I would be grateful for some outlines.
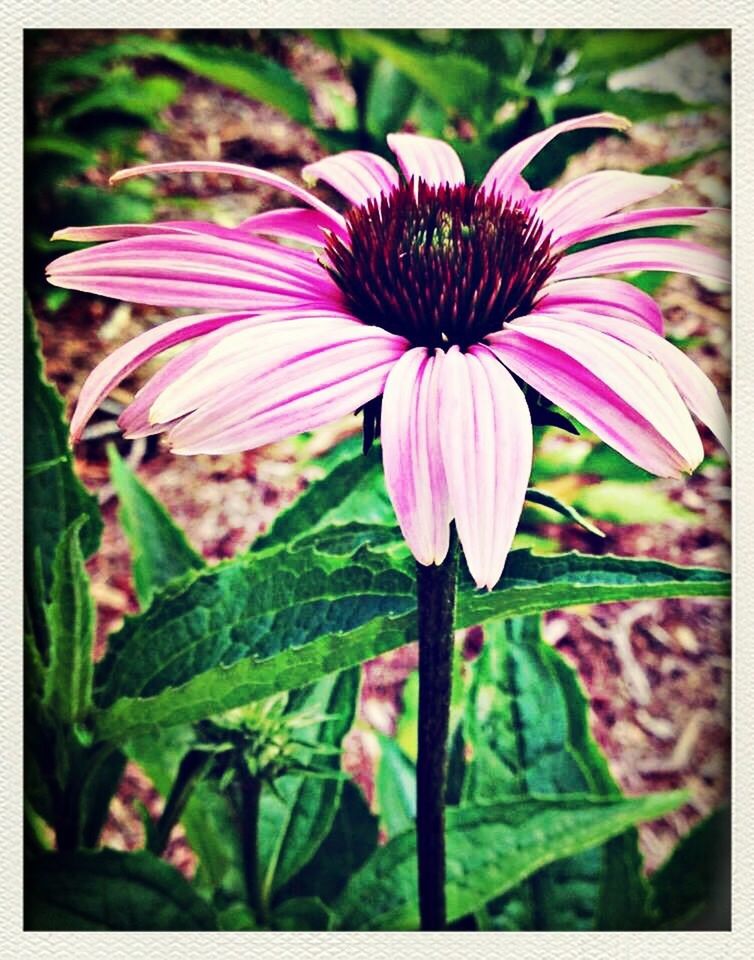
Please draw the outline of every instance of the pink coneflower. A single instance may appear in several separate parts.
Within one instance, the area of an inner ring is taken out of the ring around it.
[[[466,186],[461,161],[448,143],[403,132],[387,137],[402,174],[378,155],[350,150],[304,167],[304,177],[325,181],[351,204],[343,216],[301,187],[268,172],[227,162],[156,163],[118,172],[113,181],[141,174],[204,171],[243,177],[280,188],[306,205],[255,215],[233,230],[200,221],[69,229],[56,237],[109,243],[64,255],[49,265],[49,280],[60,286],[143,303],[212,311],[168,321],[123,345],[94,370],[82,391],[71,426],[75,439],[106,394],[138,365],[181,341],[195,341],[151,378],[118,421],[130,438],[166,430],[173,452],[219,454],[256,448],[364,408],[367,438],[380,429],[387,486],[403,533],[420,564],[442,563],[448,549],[450,523],[454,518],[471,574],[479,586],[493,587],[500,578],[521,511],[532,462],[532,422],[524,391],[560,406],[630,460],[656,475],[674,477],[697,466],[704,453],[690,410],[726,445],[729,429],[716,389],[691,360],[664,339],[662,314],[651,298],[629,283],[599,275],[638,270],[664,270],[729,280],[729,259],[695,242],[664,238],[621,239],[569,253],[572,246],[641,227],[725,219],[724,211],[687,206],[619,212],[670,188],[670,178],[617,171],[591,173],[558,188],[533,191],[521,175],[528,162],[558,134],[581,128],[626,128],[627,121],[606,112],[560,123],[513,146],[495,162],[480,185]],[[279,244],[279,239],[303,242],[308,249]]]

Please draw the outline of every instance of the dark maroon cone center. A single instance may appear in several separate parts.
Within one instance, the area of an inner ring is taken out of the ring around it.
[[[544,236],[542,223],[521,206],[472,186],[430,186],[420,181],[416,190],[413,183],[403,184],[389,194],[345,213],[351,246],[330,235],[325,249],[330,262],[324,265],[346,297],[350,309],[363,323],[374,324],[410,340],[414,345],[446,349],[454,343],[465,349],[502,327],[506,321],[529,313],[537,294],[553,272],[559,256],[551,251],[549,236]]]

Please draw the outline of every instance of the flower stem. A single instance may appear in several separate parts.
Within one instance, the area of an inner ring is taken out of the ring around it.
[[[163,812],[156,826],[154,835],[148,845],[151,852],[160,857],[168,844],[171,832],[180,819],[195,787],[206,771],[212,759],[211,753],[199,750],[191,750],[183,757]]]
[[[244,878],[248,903],[260,923],[266,919],[266,910],[261,891],[258,840],[258,833],[262,780],[248,771],[242,760],[238,768],[239,808]]]
[[[447,769],[447,746],[449,719],[457,563],[457,536],[452,525],[450,546],[445,560],[440,565],[424,566],[417,563],[417,585],[419,652],[419,702],[417,780],[417,846],[419,905],[422,930],[443,930],[446,924],[444,811]]]

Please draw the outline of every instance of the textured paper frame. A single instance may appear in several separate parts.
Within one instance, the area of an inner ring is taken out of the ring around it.
[[[648,955],[663,960],[724,959],[750,956],[754,936],[752,780],[754,776],[754,746],[749,698],[754,691],[754,644],[746,628],[754,619],[754,520],[746,508],[753,477],[754,451],[747,441],[747,428],[754,413],[754,309],[751,279],[754,275],[754,248],[748,227],[753,221],[754,143],[750,91],[754,86],[754,8],[742,1],[707,0],[702,6],[692,0],[635,0],[631,5],[595,0],[538,0],[536,5],[506,1],[460,4],[451,0],[404,0],[403,4],[372,0],[321,0],[316,4],[292,0],[280,3],[227,0],[215,6],[184,0],[109,0],[107,4],[90,0],[12,0],[3,6],[0,54],[0,130],[3,140],[2,271],[0,327],[0,594],[2,659],[0,663],[0,811],[2,866],[0,885],[0,957],[66,957],[129,960],[132,956],[257,958],[333,957],[337,960],[392,960],[404,956],[424,960],[446,957],[487,958],[502,956],[567,960],[643,960]],[[733,931],[716,933],[307,933],[25,933],[22,929],[22,560],[22,145],[23,137],[22,82],[23,29],[155,28],[168,27],[452,27],[715,28],[732,30],[733,42],[733,423],[734,428],[732,769],[733,827]]]

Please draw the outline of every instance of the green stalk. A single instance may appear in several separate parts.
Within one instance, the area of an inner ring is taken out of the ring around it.
[[[417,849],[419,905],[422,930],[444,930],[446,925],[444,810],[447,774],[447,747],[451,689],[455,599],[458,555],[456,529],[452,525],[450,546],[445,560],[440,565],[424,566],[417,563],[417,586],[419,653],[419,698],[417,784]]]
[[[190,750],[182,759],[163,812],[156,826],[154,836],[149,846],[152,853],[160,857],[165,849],[172,831],[182,815],[195,786],[202,777],[213,758],[211,752],[199,750]]]
[[[250,773],[242,757],[238,764],[239,817],[240,825],[244,879],[248,904],[259,922],[264,923],[267,918],[267,910],[262,893],[260,873],[258,830],[259,826],[260,804],[263,781]]]

